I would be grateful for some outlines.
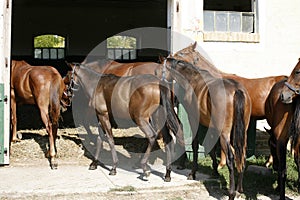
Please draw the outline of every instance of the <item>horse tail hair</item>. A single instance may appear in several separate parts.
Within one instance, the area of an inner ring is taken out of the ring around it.
[[[245,97],[243,91],[239,90],[237,90],[234,95],[234,118],[232,136],[231,140],[233,145],[235,158],[236,166],[238,172],[242,172],[244,168],[245,164],[246,150],[246,127],[244,119],[244,118]]]
[[[169,87],[164,84],[160,84],[160,93],[161,103],[163,107],[165,110],[166,120],[166,124],[169,129],[175,134],[179,144],[184,145],[183,130],[182,125],[178,117],[175,112],[172,101],[171,100],[171,92],[169,88]]]

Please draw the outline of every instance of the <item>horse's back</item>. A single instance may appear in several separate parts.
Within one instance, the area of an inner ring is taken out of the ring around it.
[[[98,73],[111,74],[113,74],[119,76],[129,76],[141,74],[154,74],[156,69],[160,66],[158,63],[152,62],[142,62],[126,63],[122,63],[111,60],[99,60],[94,62],[88,63],[83,63],[84,65]]]
[[[11,84],[12,88],[16,94],[16,98],[23,103],[34,104],[36,103],[36,98],[48,98],[55,93],[59,93],[59,96],[61,96],[63,92],[64,88],[64,84],[61,76],[55,68],[51,66],[32,66],[24,61],[16,61],[12,60],[12,67]]]

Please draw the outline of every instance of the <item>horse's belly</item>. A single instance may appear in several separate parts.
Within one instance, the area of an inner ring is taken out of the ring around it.
[[[35,104],[35,100],[34,97],[31,92],[27,92],[27,91],[20,92],[19,90],[15,90],[16,100],[17,103],[18,101],[18,104]]]

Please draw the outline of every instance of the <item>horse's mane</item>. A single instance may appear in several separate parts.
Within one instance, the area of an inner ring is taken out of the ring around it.
[[[217,72],[221,72],[208,58],[208,56],[202,49],[200,53],[200,51],[196,49],[196,45],[198,43],[196,43],[194,44],[193,44],[183,49],[176,53],[176,54],[181,52],[182,51],[186,51],[186,49],[189,53],[190,54],[196,53],[198,58],[200,59],[202,65],[203,64],[209,66],[209,67]]]
[[[203,74],[203,73],[208,75],[211,76],[212,76],[210,72],[208,70],[204,69],[201,68],[201,66],[197,66],[197,67],[194,65],[188,62],[182,60],[178,60],[174,58],[167,58],[172,64],[173,65],[179,64],[180,65],[197,73]]]
[[[294,101],[294,115],[292,117],[292,122],[289,131],[289,135],[292,136],[292,145],[293,147],[298,144],[297,143],[297,142],[300,135],[300,97],[296,97]]]

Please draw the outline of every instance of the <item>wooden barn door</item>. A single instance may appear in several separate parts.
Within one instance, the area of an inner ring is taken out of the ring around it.
[[[1,0],[0,3],[0,165],[9,164],[9,153],[10,131],[10,69],[11,35],[11,22],[12,0]]]

